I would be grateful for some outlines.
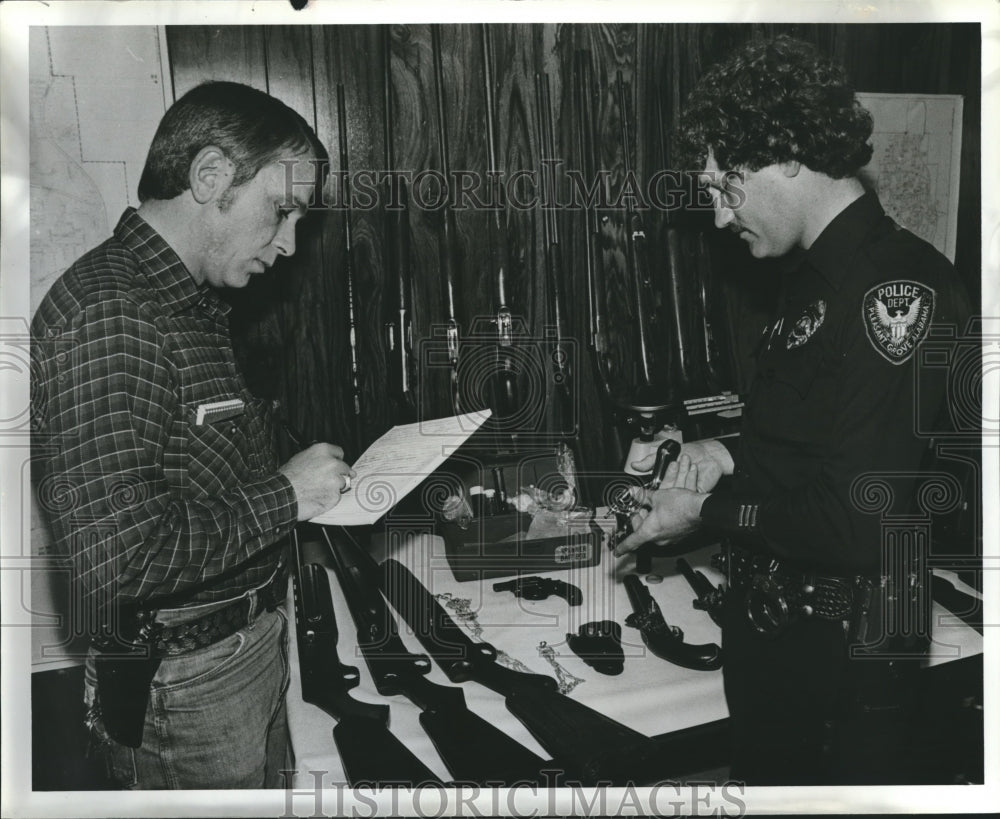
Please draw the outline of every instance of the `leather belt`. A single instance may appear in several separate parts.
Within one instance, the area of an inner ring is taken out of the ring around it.
[[[279,569],[269,582],[256,590],[256,594],[245,594],[220,608],[216,608],[200,617],[168,624],[155,620],[158,612],[154,610],[138,610],[129,631],[136,636],[130,640],[108,636],[93,641],[97,649],[120,653],[125,646],[141,649],[146,656],[157,658],[180,655],[206,647],[230,636],[249,624],[252,609],[272,611],[284,601],[287,587],[287,575]],[[174,614],[184,611],[183,607],[169,610]]]

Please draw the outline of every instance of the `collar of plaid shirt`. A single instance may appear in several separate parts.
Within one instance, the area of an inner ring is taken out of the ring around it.
[[[174,250],[131,208],[121,218],[113,237],[77,261],[48,292],[32,323],[32,412],[35,423],[35,473],[40,507],[47,512],[58,547],[69,556],[94,618],[109,600],[153,606],[224,600],[263,583],[273,572],[279,557],[271,545],[292,530],[297,516],[294,490],[278,468],[271,405],[250,394],[237,370],[228,330],[228,306],[206,287],[197,285]],[[233,417],[197,424],[198,406],[233,399],[243,400],[243,411]]]

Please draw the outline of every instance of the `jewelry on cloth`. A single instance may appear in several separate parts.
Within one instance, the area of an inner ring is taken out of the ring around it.
[[[458,621],[465,625],[475,638],[483,640],[483,629],[471,607],[471,599],[457,597],[448,591],[434,595],[437,599],[443,602],[446,607],[451,610]],[[524,673],[533,673],[530,668],[517,659],[511,656],[501,649],[497,649],[496,661],[501,665],[516,671]]]
[[[558,689],[561,694],[567,695],[574,690],[576,686],[586,680],[577,677],[564,669],[557,661],[554,649],[548,645],[546,641],[541,641],[538,645],[538,652],[554,669],[558,683]]]

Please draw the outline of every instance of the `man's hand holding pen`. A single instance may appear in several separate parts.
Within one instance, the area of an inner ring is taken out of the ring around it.
[[[329,510],[338,504],[342,494],[351,488],[351,482],[356,473],[343,459],[344,452],[339,446],[325,443],[315,443],[290,458],[279,470],[292,484],[298,503],[298,521],[309,520]]]

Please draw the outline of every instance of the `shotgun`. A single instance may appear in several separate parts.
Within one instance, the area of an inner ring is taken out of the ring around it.
[[[303,700],[320,708],[338,721],[332,732],[349,783],[354,787],[375,783],[386,785],[411,785],[441,781],[388,730],[389,706],[357,701],[347,693],[360,683],[358,668],[341,664],[337,651],[338,633],[327,571],[316,563],[303,563],[297,530],[292,530],[296,564],[293,579],[297,639]]]
[[[659,754],[658,747],[651,739],[559,693],[555,678],[515,671],[496,664],[497,650],[489,643],[473,641],[449,616],[434,597],[406,567],[389,558],[383,564],[383,592],[409,625],[430,655],[452,682],[475,681],[504,696],[506,706],[528,729],[543,748],[553,755],[556,766],[581,784],[622,784],[635,781],[637,772],[642,770]]]

